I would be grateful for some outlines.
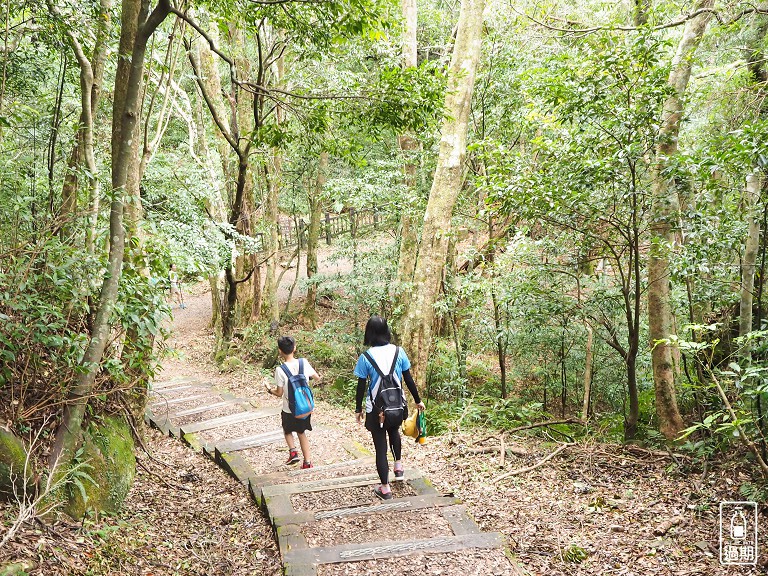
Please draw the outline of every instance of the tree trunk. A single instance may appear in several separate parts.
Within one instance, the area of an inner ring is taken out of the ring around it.
[[[306,273],[309,282],[307,292],[304,314],[310,321],[314,330],[317,317],[316,311],[317,293],[317,286],[312,280],[318,270],[317,250],[319,241],[322,213],[322,195],[327,175],[328,159],[328,152],[324,150],[320,153],[316,185],[310,194],[309,202],[310,210],[310,219],[307,240]]]
[[[225,270],[225,294],[221,311],[222,329],[222,341],[218,351],[226,353],[232,340],[236,321],[235,315],[237,299],[238,280],[236,276],[234,257],[231,257]],[[230,216],[229,222],[233,227],[239,221],[248,174],[248,154],[241,154],[238,163],[238,172],[234,204]]]
[[[224,289],[223,284],[225,279],[223,271],[218,273],[209,275],[209,284],[211,292],[212,308],[212,313],[209,326],[213,330],[214,334],[221,334],[222,326],[222,315]]]
[[[404,286],[406,292],[410,291],[408,286],[412,282],[417,257],[418,243],[417,219],[413,216],[411,207],[407,206],[401,215],[401,233],[397,275],[397,281]],[[417,9],[416,0],[402,0],[402,8],[404,24],[403,37],[403,67],[417,67]],[[419,148],[419,143],[411,134],[405,133],[398,138],[399,145],[404,161],[404,182],[408,192],[412,194],[415,190],[417,169],[415,156]]]
[[[281,173],[281,155],[275,150],[272,156],[271,168],[265,165],[266,185],[266,197],[264,205],[264,216],[268,229],[265,245],[267,254],[266,260],[264,286],[262,297],[263,303],[263,317],[270,322],[279,322],[279,317],[277,275],[277,258],[279,250],[279,225],[278,196],[280,187],[279,180]]]
[[[677,144],[683,109],[683,99],[691,73],[693,57],[711,16],[711,12],[703,12],[687,22],[672,63],[669,82],[674,92],[665,100],[653,169],[651,220],[651,245],[648,264],[648,303],[649,333],[652,349],[652,359],[657,413],[660,431],[669,440],[676,438],[684,425],[677,404],[675,386],[672,346],[667,340],[674,336],[674,325],[669,274],[670,251],[675,239],[673,224],[678,221],[679,204],[677,194],[665,172],[669,164],[669,159],[677,153]],[[700,0],[695,9],[711,8],[714,0]]]
[[[189,48],[189,58],[199,77],[200,91],[204,93],[205,103],[213,108],[215,115],[225,126],[230,124],[222,90],[219,71],[214,56],[207,42],[200,38]],[[227,184],[230,180],[229,158],[232,152],[230,145],[220,130],[216,130],[217,149],[221,163],[222,183],[217,189],[217,193],[211,205],[211,214],[216,221],[223,223],[226,219],[226,205],[233,195],[227,189]],[[210,277],[212,308],[211,326],[216,334],[221,334],[221,311],[223,307],[225,274],[222,270]],[[207,33],[214,42],[218,43],[218,29],[216,25],[211,25]],[[200,124],[201,144],[206,141],[204,125],[200,112]],[[213,172],[213,161],[209,152],[210,171]]]
[[[170,7],[167,0],[162,0],[148,18],[149,0],[123,0],[123,23],[130,22],[132,15],[137,14],[136,23],[141,22],[140,26],[127,26],[121,33],[121,45],[123,45],[123,36],[131,34],[131,52],[121,52],[123,59],[129,58],[130,65],[124,95],[121,99],[120,116],[113,121],[113,144],[112,183],[114,194],[110,214],[110,238],[109,263],[104,277],[90,342],[81,361],[75,385],[69,391],[61,422],[55,433],[54,445],[49,456],[49,464],[68,463],[81,437],[81,426],[88,399],[93,390],[95,380],[111,331],[110,318],[116,301],[122,268],[125,237],[123,222],[124,196],[130,160],[136,148],[136,141],[130,137],[137,121],[141,78],[143,73],[147,41],[169,12]],[[121,138],[114,138],[114,130],[121,134]]]
[[[491,292],[494,315],[494,323],[496,340],[497,356],[500,372],[500,392],[502,400],[507,398],[506,375],[506,347],[504,344],[506,335],[502,335],[502,330],[500,312],[500,305],[495,288],[491,288]]]
[[[745,248],[742,260],[741,271],[741,286],[739,328],[739,336],[743,336],[752,331],[752,316],[755,269],[759,244],[760,230],[759,219],[760,215],[756,205],[760,192],[760,179],[758,173],[753,173],[746,176],[745,199],[745,209],[748,220],[748,233],[745,243]],[[748,358],[749,352],[747,348],[746,354]]]
[[[230,96],[231,116],[227,118],[226,111],[220,96],[220,82],[210,52],[201,42],[195,50],[188,44],[188,56],[194,72],[197,85],[221,137],[225,140],[229,147],[237,156],[235,186],[228,195],[229,214],[228,223],[236,229],[242,215],[247,184],[250,151],[253,143],[253,138],[242,138],[238,126],[236,105],[239,87],[234,83],[231,88],[233,92]],[[217,343],[217,357],[227,353],[234,333],[238,283],[235,267],[235,258],[234,253],[229,259],[225,268],[224,296],[221,300],[221,338]],[[228,151],[223,151],[222,158],[224,173],[228,173]],[[230,73],[235,76],[236,67],[231,65]],[[254,104],[254,114],[260,109]],[[258,130],[258,122],[254,117],[254,124]]]
[[[93,136],[93,127],[96,121],[105,65],[107,44],[105,39],[110,23],[111,0],[101,0],[96,33],[96,39],[91,60],[87,60],[72,29],[66,30],[71,44],[76,43],[77,47],[73,46],[80,69],[81,97],[81,112],[76,137],[68,163],[63,183],[60,216],[62,221],[61,236],[64,240],[71,234],[70,223],[77,213],[78,184],[79,170],[84,160],[89,174],[88,183],[88,221],[85,243],[87,251],[93,253],[93,239],[95,235],[96,221],[94,214],[98,213],[100,189],[96,173]]]
[[[269,230],[267,246],[267,255],[265,273],[265,282],[263,294],[265,318],[273,325],[279,324],[280,316],[278,297],[277,265],[279,248],[279,218],[278,199],[282,176],[282,151],[275,147],[272,152],[271,171],[268,167],[265,171],[267,180],[264,216]],[[283,76],[284,57],[280,56],[275,64],[275,74],[274,83],[277,87],[281,84]],[[276,103],[275,120],[278,125],[282,123],[284,113],[280,105]]]
[[[594,337],[593,330],[589,323],[585,322],[585,328],[587,332],[587,339],[585,349],[585,353],[584,388],[582,411],[582,420],[585,421],[588,419],[591,393],[593,354]]]
[[[633,440],[637,436],[639,417],[639,400],[636,375],[636,360],[637,352],[630,352],[628,356],[625,360],[625,364],[627,375],[627,388],[629,403],[629,411],[625,418],[624,427],[625,441]]]
[[[435,315],[434,308],[446,259],[453,207],[463,182],[468,120],[476,70],[480,54],[483,18],[484,0],[462,0],[455,45],[449,70],[446,97],[446,115],[443,122],[438,159],[421,234],[422,239],[414,275],[415,293],[404,318],[402,334],[403,345],[413,357],[417,382],[425,380],[427,361],[431,352],[433,323]]]
[[[254,294],[253,284],[255,280],[252,271],[258,264],[258,255],[243,251],[237,255],[235,267],[237,277],[241,280],[250,274],[250,278],[238,286],[236,320],[239,325],[252,321],[254,308],[253,302]],[[239,233],[249,237],[253,235],[255,227],[255,217],[254,178],[249,171],[245,180],[245,187],[243,193],[243,204],[240,218],[236,226]],[[238,90],[237,101],[235,111],[239,134],[250,135],[254,129],[254,118],[253,113],[254,95],[246,90]],[[242,78],[248,78],[251,74],[251,64],[246,54],[245,40],[242,32],[238,31],[233,34],[233,47],[236,53],[235,64]]]

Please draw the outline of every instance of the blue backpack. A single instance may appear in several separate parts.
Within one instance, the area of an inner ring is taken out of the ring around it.
[[[303,368],[303,359],[298,359],[299,367],[297,375],[292,374],[285,363],[280,365],[288,380],[288,397],[290,410],[294,417],[300,419],[304,419],[308,417],[312,414],[315,405],[312,391],[309,385],[308,379],[304,373]]]

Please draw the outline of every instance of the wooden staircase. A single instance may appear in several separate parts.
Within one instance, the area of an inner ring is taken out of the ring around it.
[[[280,426],[279,407],[260,407],[251,400],[239,398],[194,378],[182,378],[154,384],[145,418],[148,424],[202,452],[214,460],[247,489],[255,502],[262,507],[272,524],[281,554],[284,574],[294,576],[314,576],[323,573],[323,565],[345,563],[344,574],[358,574],[356,562],[385,559],[418,554],[439,554],[484,549],[490,554],[498,555],[507,575],[521,574],[520,570],[503,556],[503,541],[499,533],[483,533],[454,494],[441,494],[419,470],[408,469],[403,480],[392,483],[394,499],[379,501],[371,490],[378,482],[373,456],[351,439],[339,442],[340,431],[316,425],[310,435],[312,447],[328,443],[342,455],[334,462],[307,469],[289,469],[259,473],[243,455],[255,451],[282,452],[283,434]],[[453,574],[447,564],[443,574]]]

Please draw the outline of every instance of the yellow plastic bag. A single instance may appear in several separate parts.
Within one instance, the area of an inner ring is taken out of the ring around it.
[[[414,409],[414,413],[404,421],[403,426],[403,433],[407,436],[418,438],[419,434],[419,428],[417,422],[419,411]]]

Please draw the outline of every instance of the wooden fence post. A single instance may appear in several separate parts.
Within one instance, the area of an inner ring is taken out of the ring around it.
[[[331,232],[330,215],[327,211],[325,214],[325,233],[326,241],[327,245],[331,245]]]

